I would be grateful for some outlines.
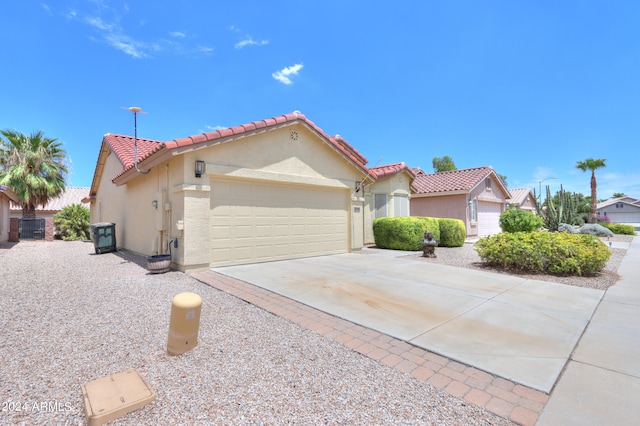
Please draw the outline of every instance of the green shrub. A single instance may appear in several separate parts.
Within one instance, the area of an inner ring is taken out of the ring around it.
[[[503,232],[531,232],[543,227],[543,220],[538,216],[529,211],[518,209],[508,209],[500,215],[500,226]]]
[[[77,240],[86,240],[90,238],[90,215],[89,210],[80,204],[73,204],[64,208],[54,216],[54,225],[57,229],[57,233],[59,237],[66,241]]]
[[[586,234],[553,233],[545,232],[515,232],[513,233],[504,233],[482,238],[475,244],[475,248],[484,263],[504,269],[524,272],[545,273],[564,275],[593,276],[603,269],[612,254],[606,245],[596,237]]]
[[[459,247],[463,246],[466,238],[466,228],[463,222],[459,219],[443,218],[438,219],[440,233],[438,246],[445,247]]]
[[[427,229],[431,233],[434,239],[439,240],[441,237],[441,232],[440,228],[439,219],[437,218],[417,216],[412,217],[417,220],[424,225],[424,228],[421,235],[421,245],[422,243],[422,238],[424,237],[424,233]]]
[[[636,232],[634,226],[625,224],[599,222],[599,224],[611,230],[614,234],[631,235],[636,235]]]
[[[422,250],[425,230],[428,229],[436,240],[440,238],[440,231],[438,219],[426,217],[386,217],[373,220],[373,224],[374,240],[377,247],[388,249],[414,251]]]

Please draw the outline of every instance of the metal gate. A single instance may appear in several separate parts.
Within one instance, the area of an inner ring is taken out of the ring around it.
[[[19,238],[22,240],[45,240],[45,219],[37,219],[20,219],[19,224]]]

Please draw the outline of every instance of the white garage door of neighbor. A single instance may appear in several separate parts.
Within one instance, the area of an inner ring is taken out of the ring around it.
[[[612,213],[608,213],[609,220],[613,223],[636,223],[640,222],[640,213],[625,212],[623,213],[614,212]]]
[[[502,232],[499,223],[499,219],[502,212],[502,204],[497,203],[480,202],[482,203],[478,203],[478,236],[484,236],[496,234]]]
[[[332,254],[348,252],[348,193],[343,190],[303,186],[283,185],[253,181],[214,179],[212,180],[211,211],[211,266],[224,266]]]

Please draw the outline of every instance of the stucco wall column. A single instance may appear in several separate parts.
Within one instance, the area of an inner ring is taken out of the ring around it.
[[[209,267],[211,253],[210,246],[211,242],[210,233],[210,202],[211,188],[209,184],[209,179],[206,179],[206,184],[188,184],[182,185],[177,189],[184,192],[184,217],[177,219],[182,221],[182,236],[179,240],[184,251],[183,256],[183,264],[178,266],[184,270],[189,270]]]

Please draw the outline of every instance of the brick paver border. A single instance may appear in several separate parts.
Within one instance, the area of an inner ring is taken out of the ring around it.
[[[334,316],[257,286],[209,270],[191,273],[192,277],[212,287],[235,296],[265,310],[313,331],[381,363],[429,384],[467,402],[484,408],[494,414],[525,426],[534,426],[549,396],[545,393],[516,383],[428,351],[382,333]]]

